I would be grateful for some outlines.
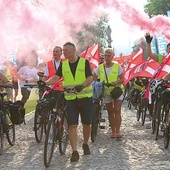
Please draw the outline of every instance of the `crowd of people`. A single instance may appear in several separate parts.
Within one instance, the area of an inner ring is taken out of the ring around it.
[[[63,46],[63,48],[59,46],[54,47],[53,52],[53,57],[48,61],[43,69],[43,77],[41,81],[39,78],[37,72],[40,72],[37,68],[37,60],[33,56],[31,51],[27,56],[26,65],[22,66],[19,70],[12,62],[8,61],[4,62],[4,69],[0,71],[0,75],[1,83],[9,84],[13,84],[13,88],[14,92],[11,91],[11,89],[7,89],[9,94],[7,100],[16,101],[18,93],[19,85],[21,90],[21,94],[22,96],[21,101],[25,104],[29,98],[31,90],[30,88],[24,86],[25,84],[30,83],[35,83],[38,81],[40,81],[48,85],[52,85],[63,77],[63,81],[62,83],[63,87],[69,87],[75,89],[75,93],[68,94],[66,91],[65,94],[67,114],[67,120],[69,127],[69,136],[70,142],[72,149],[72,155],[70,160],[73,162],[79,160],[79,153],[77,149],[77,145],[78,137],[77,130],[79,122],[79,115],[81,116],[81,120],[83,127],[83,141],[82,148],[85,155],[89,155],[91,152],[88,143],[91,131],[92,116],[93,98],[92,82],[98,80],[106,83],[104,88],[105,94],[103,100],[105,104],[107,110],[109,122],[112,132],[109,136],[111,138],[122,138],[121,129],[121,108],[124,95],[122,93],[117,99],[113,99],[109,93],[116,87],[121,87],[123,91],[123,84],[124,80],[123,73],[123,69],[120,64],[113,62],[114,50],[110,48],[105,49],[104,53],[101,57],[101,61],[98,67],[93,70],[90,68],[90,64],[88,60],[80,57],[76,55],[76,46],[70,42],[66,42]],[[164,58],[162,55],[157,55],[151,52],[151,44],[152,38],[149,33],[145,35],[147,44],[147,55],[151,58],[161,63]],[[167,46],[167,52],[170,53],[170,43]],[[63,53],[65,60],[60,59]],[[168,74],[166,78],[170,77]]]

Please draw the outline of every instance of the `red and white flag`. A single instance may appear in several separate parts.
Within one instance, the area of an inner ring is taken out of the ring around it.
[[[159,66],[160,64],[157,62],[151,59],[149,60],[147,60],[140,64],[135,67],[135,68],[131,74],[129,78],[131,80],[137,77],[143,77],[152,78],[155,72]]]
[[[90,63],[91,68],[95,68],[99,66],[100,58],[100,49],[99,44],[93,44],[93,45],[89,47],[88,46],[86,50],[82,52],[79,56],[82,57],[86,58]]]
[[[170,73],[170,54],[168,54],[164,59],[162,65],[161,63],[160,67],[155,76],[155,78],[160,78],[160,79],[164,77],[166,74]]]
[[[125,69],[124,76],[124,85],[125,85],[131,80],[130,77],[133,73],[136,67],[140,65],[142,62],[143,64],[143,50],[141,47],[140,50],[132,55],[128,62],[129,62],[129,67],[128,67],[126,71]]]
[[[137,65],[143,62],[144,58],[143,60],[144,56],[143,58],[143,50],[141,47],[138,52],[130,59],[132,60],[129,60],[129,68],[132,68]]]
[[[170,69],[170,54],[168,54],[164,59],[163,61],[155,72],[151,80],[150,81],[150,82],[147,88],[145,93],[145,97],[150,100],[150,92],[149,90],[150,84],[154,79],[159,78],[157,79],[162,79],[165,75],[169,73]]]

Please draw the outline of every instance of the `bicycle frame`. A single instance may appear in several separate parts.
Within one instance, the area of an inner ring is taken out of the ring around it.
[[[1,97],[0,102],[0,156],[3,152],[4,138],[4,133],[6,133],[6,136],[8,141],[11,146],[13,146],[15,142],[15,124],[14,126],[11,122],[11,126],[12,125],[8,130],[7,125],[9,126],[8,122],[7,124],[7,119],[6,114],[10,114],[5,112],[8,111],[6,107],[11,103],[13,102],[6,103],[5,105],[4,101],[4,97],[8,94],[5,92],[1,92],[0,95],[0,99]],[[10,135],[12,134],[12,138]],[[12,130],[12,133],[11,132],[10,130]]]

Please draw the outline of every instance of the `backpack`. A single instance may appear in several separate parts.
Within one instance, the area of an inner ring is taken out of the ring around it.
[[[9,108],[10,112],[10,118],[13,124],[15,125],[19,125],[23,123],[24,122],[25,124],[25,112],[24,103],[20,101],[17,101],[15,102],[11,104],[10,104]]]

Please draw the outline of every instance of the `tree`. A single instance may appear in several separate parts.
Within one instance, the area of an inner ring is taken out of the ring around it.
[[[105,47],[106,47],[107,43],[107,36],[106,32],[108,24],[109,19],[107,14],[103,14],[96,22],[91,25],[87,23],[84,23],[83,27],[82,27],[81,31],[77,32],[76,33],[73,29],[71,33],[72,38],[76,41],[77,47],[77,52],[80,53],[86,49],[89,46],[93,45],[95,43],[100,45],[101,54],[103,52]]]
[[[170,10],[170,0],[147,0],[147,3],[144,7],[145,14],[146,13],[150,16],[148,17],[152,17],[158,15],[167,15],[167,11]]]

